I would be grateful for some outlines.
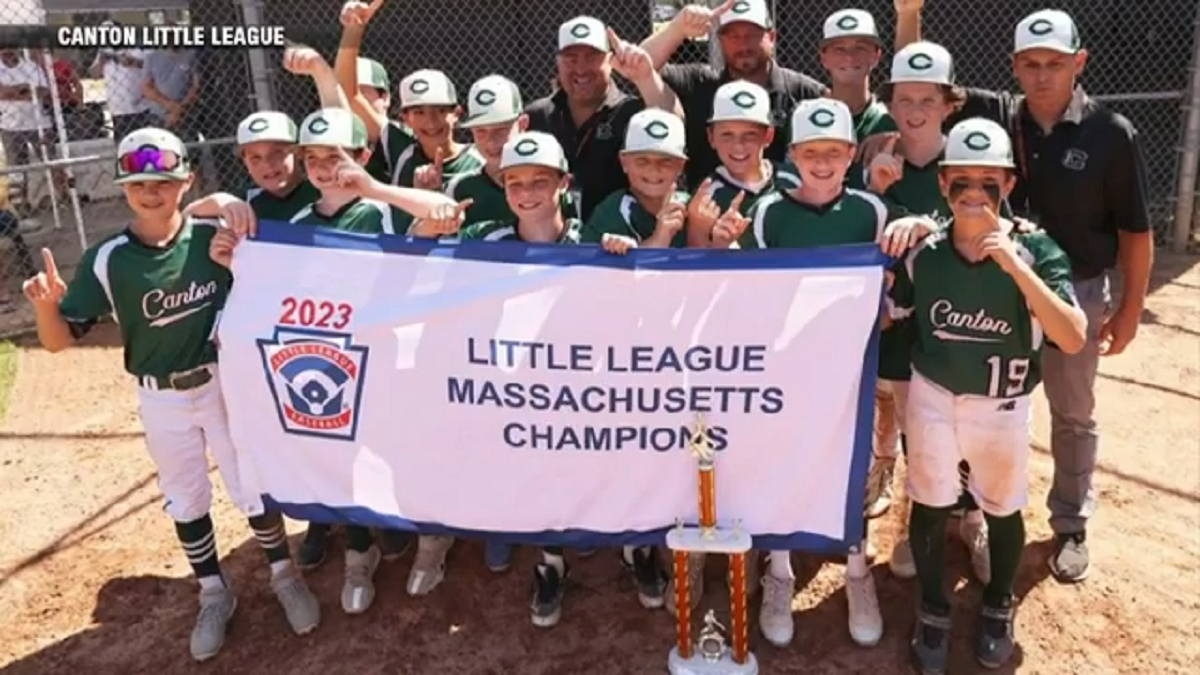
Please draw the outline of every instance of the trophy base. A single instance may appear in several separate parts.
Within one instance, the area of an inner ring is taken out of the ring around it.
[[[740,664],[734,662],[730,654],[726,653],[718,661],[708,661],[698,654],[694,654],[691,658],[685,659],[681,657],[677,648],[673,648],[669,654],[668,668],[670,675],[758,675],[759,671],[757,662],[753,654],[749,654],[746,663]]]
[[[746,553],[752,549],[752,539],[750,535],[743,531],[731,529],[714,529],[709,533],[699,528],[689,527],[677,527],[668,531],[666,535],[666,546],[673,551],[684,551],[717,554],[733,554]]]

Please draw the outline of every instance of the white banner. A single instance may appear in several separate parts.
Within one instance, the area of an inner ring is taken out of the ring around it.
[[[841,547],[861,536],[862,491],[870,455],[876,325],[881,294],[883,258],[870,246],[807,252],[640,251],[622,259],[589,247],[552,247],[502,243],[430,244],[393,237],[365,237],[266,223],[256,240],[240,245],[234,261],[235,285],[220,325],[222,379],[234,441],[243,454],[243,471],[267,500],[294,517],[433,531],[497,533],[518,542],[598,545],[654,540],[679,518],[694,522],[698,514],[696,464],[688,442],[701,414],[716,453],[718,519],[737,520],[764,545],[817,549]]]

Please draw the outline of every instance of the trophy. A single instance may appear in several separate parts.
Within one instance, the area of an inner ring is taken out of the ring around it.
[[[702,416],[698,416],[696,428],[690,442],[692,452],[697,460],[700,514],[699,527],[685,527],[681,521],[666,535],[666,545],[672,550],[677,621],[677,643],[669,655],[668,668],[671,675],[758,675],[758,664],[748,647],[746,568],[746,557],[752,546],[751,536],[742,530],[739,522],[735,521],[730,529],[717,527],[714,451]],[[726,646],[725,627],[718,622],[712,609],[707,612],[697,640],[693,644],[689,580],[689,554],[693,552],[728,555],[729,559],[730,623],[730,646]]]

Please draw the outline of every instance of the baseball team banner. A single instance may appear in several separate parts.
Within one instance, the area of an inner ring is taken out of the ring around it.
[[[861,539],[863,489],[871,451],[874,375],[884,259],[875,246],[809,251],[644,250],[619,258],[594,247],[483,243],[444,244],[331,232],[264,222],[257,238],[239,246],[234,261],[235,284],[220,325],[222,383],[244,480],[293,518],[462,534],[485,534],[530,544],[607,545],[657,542],[678,519],[693,523],[698,515],[696,460],[689,449],[699,423],[716,454],[718,512],[723,523],[737,518],[761,547],[834,550]]]

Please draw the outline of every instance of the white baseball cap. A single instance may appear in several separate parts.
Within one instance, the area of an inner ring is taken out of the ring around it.
[[[1015,30],[1014,47],[1014,54],[1033,49],[1045,49],[1067,54],[1075,54],[1081,50],[1081,40],[1075,23],[1071,16],[1061,10],[1041,10],[1026,17],[1019,22]]]
[[[237,131],[237,145],[244,145],[257,142],[273,142],[296,143],[298,135],[297,125],[287,114],[276,111],[259,111],[248,116],[240,122]]]
[[[848,107],[842,101],[828,98],[818,98],[801,101],[792,114],[791,127],[791,145],[820,140],[833,140],[856,144],[856,135],[854,129],[853,117]]]
[[[844,9],[833,13],[825,21],[823,27],[823,42],[844,38],[867,38],[878,42],[879,38],[875,20],[869,12],[858,9]]]
[[[186,179],[190,173],[186,147],[179,137],[169,131],[155,127],[146,127],[134,131],[122,138],[117,149],[117,163],[114,184],[145,181],[181,181]]]
[[[728,121],[743,121],[772,127],[769,93],[762,87],[749,81],[740,80],[727,83],[719,87],[714,95],[712,116],[708,123]]]
[[[518,134],[509,139],[503,146],[500,166],[501,170],[519,166],[541,166],[568,173],[568,165],[562,147],[553,135],[542,132],[531,131]]]
[[[338,147],[348,149],[359,149],[367,147],[368,141],[367,131],[364,122],[356,115],[345,108],[326,108],[317,111],[306,117],[300,126],[299,146],[315,146]]]
[[[399,88],[401,109],[419,106],[458,106],[457,94],[454,85],[446,74],[437,70],[424,69],[416,71],[405,77],[401,82]]]
[[[732,23],[744,22],[753,24],[767,30],[771,29],[771,17],[765,0],[739,0],[734,2],[730,10],[720,16],[718,30]]]
[[[624,143],[622,154],[641,153],[650,153],[686,159],[686,134],[683,122],[677,115],[658,109],[646,109],[634,115],[629,121]]]
[[[1009,135],[1001,125],[984,118],[972,118],[958,123],[953,127],[948,135],[944,157],[939,166],[964,166],[1014,168],[1012,145]]]
[[[357,81],[360,86],[367,86],[386,91],[390,90],[390,78],[386,69],[382,64],[375,60],[363,57],[358,57],[357,62]]]
[[[921,41],[910,44],[894,54],[889,82],[893,84],[898,83],[927,83],[950,86],[954,84],[953,60],[948,50],[940,45],[934,43]]]
[[[580,16],[567,21],[560,26],[558,36],[558,51],[561,52],[570,47],[578,45],[587,46],[602,52],[610,52],[610,47],[607,36],[607,27],[601,20],[588,16]]]
[[[469,90],[467,105],[467,116],[459,125],[464,128],[469,128],[510,123],[518,118],[523,113],[523,101],[517,85],[510,80],[500,75],[489,75],[475,82]]]

